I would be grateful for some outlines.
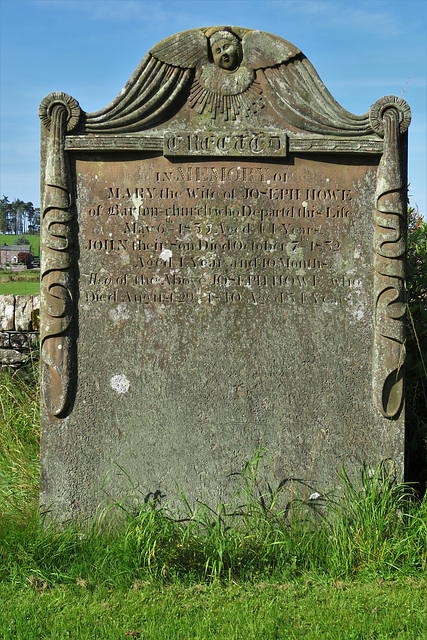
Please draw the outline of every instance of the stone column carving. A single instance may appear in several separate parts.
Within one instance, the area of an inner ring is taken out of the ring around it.
[[[72,396],[72,371],[75,348],[74,321],[75,309],[73,271],[74,214],[70,178],[64,146],[66,133],[74,129],[80,119],[80,108],[76,100],[63,93],[56,92],[46,96],[40,106],[39,115],[43,124],[49,131],[47,158],[45,168],[45,191],[43,197],[41,216],[41,327],[40,335],[41,351],[41,381],[48,413],[62,419],[67,414]]]
[[[374,333],[373,382],[374,402],[383,416],[392,419],[398,417],[403,406],[404,392],[403,366],[405,357],[404,332],[406,307],[405,296],[406,206],[406,176],[402,171],[402,134],[406,132],[410,122],[411,115],[409,107],[403,99],[392,96],[382,98],[373,105],[370,112],[371,125],[384,139],[384,151],[378,168],[374,218],[375,225],[374,236]]]

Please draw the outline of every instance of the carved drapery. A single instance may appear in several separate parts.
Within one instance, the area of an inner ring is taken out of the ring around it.
[[[74,355],[74,289],[72,263],[73,257],[72,252],[75,232],[73,228],[74,218],[70,179],[64,146],[66,132],[72,130],[78,122],[80,114],[79,104],[71,97],[61,93],[52,93],[41,102],[39,113],[42,123],[49,131],[48,148],[45,167],[45,188],[42,206],[41,220],[41,381],[47,410],[52,415],[64,418],[69,407],[72,394],[73,378],[72,374]]]
[[[352,114],[339,105],[324,85],[314,68],[309,61],[303,54],[299,54],[284,64],[263,70],[264,75],[272,90],[275,99],[271,103],[276,112],[286,121],[300,129],[326,135],[349,136],[372,134],[372,129],[369,119],[369,113],[360,116]]]
[[[192,73],[189,69],[165,65],[148,54],[141,62],[124,88],[116,98],[102,110],[84,115],[85,121],[84,130],[88,132],[97,132],[126,133],[144,130],[169,118],[171,109],[182,99],[182,94],[192,77]]]
[[[407,130],[410,120],[410,111],[406,101],[392,96],[387,96],[375,103],[371,109],[371,120],[373,128],[384,137],[384,151],[378,168],[374,218],[375,225],[374,236],[374,339],[373,380],[374,402],[383,416],[389,418],[397,418],[403,406],[404,392],[403,366],[405,357],[404,332],[406,307],[405,300],[406,205],[406,186],[401,155],[401,136]]]

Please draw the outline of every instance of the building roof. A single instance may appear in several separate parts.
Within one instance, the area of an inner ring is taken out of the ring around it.
[[[26,251],[31,251],[31,245],[29,244],[23,244],[21,245],[0,245],[0,251],[9,251],[13,252]]]

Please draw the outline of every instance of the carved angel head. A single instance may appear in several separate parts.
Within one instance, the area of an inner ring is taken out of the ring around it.
[[[236,35],[230,31],[226,30],[221,30],[214,33],[209,39],[210,50],[214,64],[219,67],[227,71],[233,71],[240,66],[242,59],[242,49],[240,41]]]

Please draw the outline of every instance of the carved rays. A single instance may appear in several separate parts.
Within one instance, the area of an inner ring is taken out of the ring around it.
[[[239,116],[243,116],[248,117],[257,113],[266,106],[261,86],[258,82],[254,81],[251,86],[243,92],[236,95],[223,95],[213,91],[203,86],[199,80],[195,79],[190,91],[189,102],[190,106],[196,110],[199,114],[206,112],[210,112],[212,120],[221,117],[226,121],[235,120]]]

